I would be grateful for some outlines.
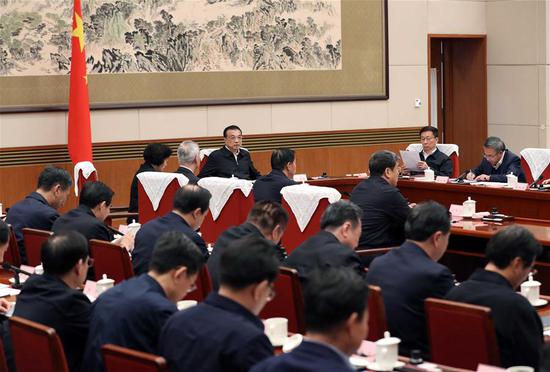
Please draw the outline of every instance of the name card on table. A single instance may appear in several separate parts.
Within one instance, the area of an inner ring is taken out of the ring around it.
[[[528,184],[526,183],[518,183],[514,185],[513,189],[515,190],[519,190],[523,191],[527,190],[528,186]]]
[[[440,183],[444,184],[448,183],[449,179],[449,177],[445,176],[437,176],[435,180],[436,183]]]
[[[503,372],[506,370],[504,369],[499,367],[483,364],[479,364],[477,370],[477,372]]]
[[[296,182],[307,182],[307,175],[305,174],[296,174],[293,176],[293,180]]]
[[[461,217],[463,214],[463,209],[464,209],[463,205],[455,204],[451,204],[449,211],[450,212],[452,216],[459,217]]]
[[[97,297],[96,281],[87,280],[84,287],[83,292],[93,303]]]

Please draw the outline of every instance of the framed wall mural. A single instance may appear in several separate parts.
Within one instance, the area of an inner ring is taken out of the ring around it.
[[[208,104],[310,101],[359,99],[388,99],[387,20],[387,0],[83,0],[83,12],[91,108],[166,106]],[[72,10],[72,2],[68,0],[0,0],[0,112],[65,109],[68,103]]]

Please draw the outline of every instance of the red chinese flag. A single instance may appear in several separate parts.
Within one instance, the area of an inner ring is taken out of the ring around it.
[[[68,149],[72,163],[75,165],[84,161],[92,162],[92,150],[90,120],[89,102],[85,52],[84,45],[84,28],[82,19],[81,0],[74,0],[73,22],[71,42],[72,42],[72,52],[70,82],[69,112],[68,119]]]

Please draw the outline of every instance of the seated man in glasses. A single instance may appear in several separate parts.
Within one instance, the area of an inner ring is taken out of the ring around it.
[[[467,175],[468,180],[499,182],[507,182],[507,175],[512,174],[517,176],[519,182],[525,182],[525,176],[521,166],[520,158],[505,147],[505,143],[498,137],[488,137],[483,144],[483,158],[479,166],[471,170]]]
[[[14,311],[14,315],[54,328],[59,336],[64,349],[70,371],[79,371],[85,347],[85,341],[88,334],[91,305],[90,300],[77,288],[81,288],[85,281],[89,266],[93,263],[89,257],[87,240],[80,233],[69,231],[49,238],[43,245],[41,251],[41,259],[44,270],[44,275],[34,275],[28,279],[17,299],[17,305]]]
[[[157,241],[153,251],[149,267],[149,272],[125,281],[106,291],[94,302],[90,322],[90,330],[83,367],[87,371],[104,371],[101,347],[105,344],[109,343],[149,353],[156,353],[159,334],[166,320],[177,311],[176,303],[185,297],[194,284],[204,261],[203,255],[197,246],[183,233],[176,231],[170,231],[163,234]]]
[[[214,372],[223,371],[246,372],[254,365],[273,354],[273,347],[264,332],[264,326],[258,315],[266,304],[274,297],[273,284],[279,272],[279,262],[275,255],[272,243],[261,237],[251,235],[235,241],[222,253],[220,260],[220,287],[218,292],[210,294],[205,301],[197,306],[175,314],[167,321],[160,336],[159,345],[160,354],[166,358],[173,371]]]

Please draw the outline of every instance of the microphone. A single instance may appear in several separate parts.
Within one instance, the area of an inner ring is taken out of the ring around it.
[[[457,177],[456,180],[457,183],[461,182],[466,178],[467,174],[471,172],[471,169],[468,169],[466,170]]]
[[[22,286],[19,278],[19,274],[23,274],[29,276],[33,274],[12,265],[8,262],[3,262],[2,264],[2,268],[6,270],[11,271],[14,273],[14,282],[11,286],[16,289],[20,289]]]
[[[544,179],[542,178],[545,177],[541,174],[538,179],[534,180],[529,186],[529,188],[535,188],[540,181]]]

